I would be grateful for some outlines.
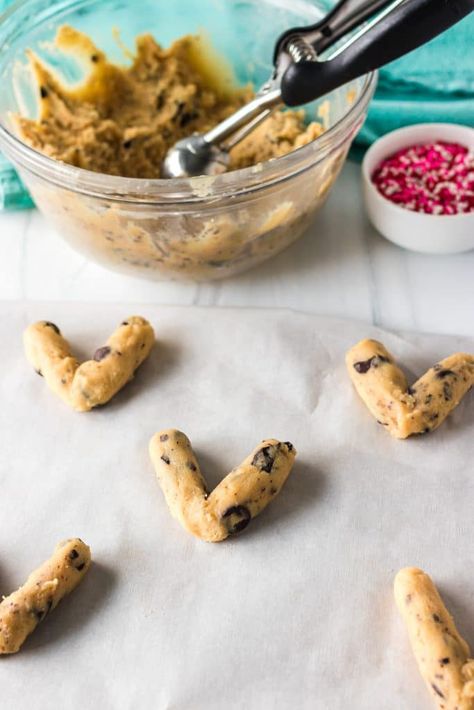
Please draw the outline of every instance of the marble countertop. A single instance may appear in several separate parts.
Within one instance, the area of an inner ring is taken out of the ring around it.
[[[282,254],[252,271],[226,281],[201,284],[145,281],[107,271],[72,251],[53,231],[36,210],[0,214],[0,300],[117,302],[184,305],[289,308],[305,312],[358,319],[389,329],[472,335],[474,323],[474,251],[456,256],[428,256],[402,250],[380,237],[368,223],[362,203],[358,165],[349,163],[345,167],[328,201],[304,237]]]

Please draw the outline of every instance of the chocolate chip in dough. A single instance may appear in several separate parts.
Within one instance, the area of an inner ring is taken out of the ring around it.
[[[46,607],[43,609],[33,609],[33,612],[37,619],[38,623],[42,621],[48,614],[50,611],[52,607],[52,600],[50,599],[47,603]]]
[[[187,112],[182,114],[179,121],[180,127],[184,128],[187,125],[192,121],[198,117],[198,113],[194,111],[190,111],[192,112]]]
[[[381,363],[389,363],[390,361],[388,358],[382,355],[375,355],[365,361],[361,361],[354,363],[353,368],[360,374],[366,374],[371,367],[377,368]]]
[[[161,435],[160,436],[160,441],[163,442],[167,441],[169,438],[168,434],[163,434]]]
[[[96,63],[100,62],[99,61],[99,56],[95,54],[91,55],[91,62]]]
[[[108,346],[104,346],[99,348],[95,351],[93,358],[93,360],[99,362],[107,357],[111,352],[111,348]]]
[[[375,357],[372,357],[365,361],[361,361],[354,363],[353,368],[360,374],[366,374],[369,370],[372,365],[374,360],[375,360]]]
[[[289,452],[293,451],[294,447],[292,443],[288,441],[283,443],[287,446]]]
[[[442,666],[446,665],[450,663],[450,658],[448,657],[446,657],[439,660],[441,666]]]
[[[441,623],[441,619],[440,618],[437,614],[433,614],[432,616],[433,620],[437,623]]]
[[[43,86],[41,86],[40,89],[40,95],[42,99],[44,99],[48,97],[48,90]]]
[[[72,560],[77,559],[79,556],[79,554],[76,549],[73,549],[69,554],[69,558]]]
[[[78,571],[82,571],[83,570],[85,566],[85,562],[82,563],[76,567],[74,568]]]
[[[256,453],[252,461],[252,465],[258,468],[262,471],[269,473],[271,472],[274,462],[274,447],[266,446]]]
[[[192,471],[196,471],[197,469],[196,465],[191,461],[188,461],[186,464],[187,467]]]
[[[170,461],[169,457],[164,454],[162,454],[160,458],[161,458],[162,461],[168,465],[170,464]]]
[[[440,379],[443,379],[449,376],[455,376],[456,378],[456,373],[451,370],[447,369],[442,369],[438,371],[437,372],[436,377]]]
[[[44,324],[45,327],[47,327],[51,328],[55,331],[57,335],[61,335],[61,333],[59,329],[54,323],[47,321],[45,321]]]
[[[431,686],[435,693],[440,697],[444,699],[445,696],[443,694],[437,686],[433,683],[432,682]]]
[[[443,382],[443,396],[445,401],[448,402],[452,399],[452,389],[449,383],[450,382]]]
[[[176,105],[176,112],[174,118],[177,119],[181,119],[181,117],[185,109],[187,103],[179,101]]]
[[[222,517],[226,520],[227,527],[230,534],[234,534],[240,532],[246,528],[251,519],[250,511],[244,505],[230,506],[224,513]]]
[[[40,369],[36,370],[35,369],[36,374],[37,374],[42,377],[43,377],[43,375]]]

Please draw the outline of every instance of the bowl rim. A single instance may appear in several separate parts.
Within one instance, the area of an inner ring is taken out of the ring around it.
[[[443,140],[449,139],[449,134],[454,138],[453,133],[471,134],[473,147],[467,146],[469,150],[474,152],[474,128],[463,124],[444,122],[434,122],[430,123],[422,122],[408,125],[391,131],[377,139],[370,147],[365,154],[362,162],[361,169],[364,185],[372,200],[376,200],[382,209],[405,219],[420,222],[425,222],[445,221],[446,227],[455,222],[474,220],[474,211],[449,215],[437,215],[409,210],[391,201],[379,192],[372,180],[372,172],[374,168],[371,164],[375,155],[383,146],[387,146],[387,152],[382,156],[378,156],[376,164],[400,149],[393,147],[393,142],[405,135],[409,141],[404,145],[409,148],[410,138],[425,132],[432,133],[441,132],[445,134],[438,137]],[[427,138],[428,142],[433,138]]]
[[[362,82],[357,97],[346,113],[314,140],[284,155],[256,165],[231,171],[218,176],[200,176],[191,178],[155,179],[130,178],[91,171],[61,162],[34,149],[25,143],[2,123],[0,123],[0,144],[3,151],[15,164],[47,182],[80,194],[119,202],[149,205],[168,204],[179,199],[180,204],[206,202],[228,196],[239,197],[288,180],[322,161],[355,134],[360,125],[376,86],[377,72],[371,72],[357,79]],[[16,13],[28,4],[29,0],[16,0],[0,18],[0,30],[7,19],[12,19]],[[1,42],[0,55],[6,42]],[[313,5],[309,6],[313,11],[318,9]]]

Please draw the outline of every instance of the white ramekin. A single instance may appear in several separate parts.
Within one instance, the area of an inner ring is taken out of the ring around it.
[[[474,249],[474,212],[456,215],[434,215],[410,211],[391,202],[379,193],[371,179],[372,174],[381,161],[401,149],[415,144],[432,142],[439,140],[458,143],[465,146],[474,152],[474,129],[467,126],[445,123],[428,124],[424,123],[402,128],[389,133],[375,142],[367,152],[362,163],[364,198],[369,219],[375,228],[387,239],[404,248],[422,253],[439,254],[457,253]]]

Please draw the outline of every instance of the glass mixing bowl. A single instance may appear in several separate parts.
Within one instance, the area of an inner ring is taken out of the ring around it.
[[[41,211],[62,237],[76,250],[106,267],[150,278],[218,279],[240,272],[281,251],[300,236],[326,198],[344,162],[351,142],[363,122],[375,83],[374,75],[366,76],[305,107],[309,118],[324,116],[326,131],[311,143],[283,157],[216,177],[165,180],[131,179],[91,172],[53,160],[26,146],[14,133],[11,117],[14,112],[33,117],[37,116],[37,91],[26,63],[25,50],[31,47],[67,80],[80,81],[78,66],[56,53],[51,44],[58,26],[67,23],[90,35],[112,60],[125,63],[124,55],[113,37],[114,27],[119,29],[122,42],[133,48],[136,35],[150,31],[163,46],[180,36],[205,30],[216,49],[230,61],[240,82],[259,86],[270,76],[272,52],[277,36],[288,28],[316,22],[323,14],[323,3],[304,0],[178,0],[24,0],[13,5],[0,20],[0,148],[15,165]]]

